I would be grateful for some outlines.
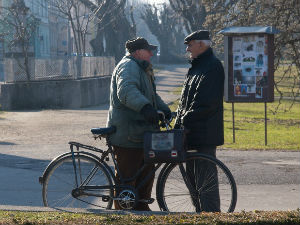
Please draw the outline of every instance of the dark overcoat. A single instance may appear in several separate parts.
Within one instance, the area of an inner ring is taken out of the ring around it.
[[[222,64],[219,59],[216,58],[211,48],[210,48],[191,61],[191,68],[189,69],[185,80],[179,105],[177,112],[177,116],[175,124],[175,128],[179,128],[182,124],[188,131],[187,136],[187,142],[189,149],[211,145],[216,146],[224,144],[223,108],[224,78],[224,69]]]

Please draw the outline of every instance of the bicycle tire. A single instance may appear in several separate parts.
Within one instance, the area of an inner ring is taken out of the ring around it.
[[[111,177],[108,171],[102,163],[92,157],[85,155],[75,155],[76,169],[76,177],[75,174],[75,169],[73,163],[73,159],[71,155],[66,155],[49,165],[48,170],[44,174],[42,194],[44,204],[46,207],[59,208],[100,208],[111,209],[113,201],[113,185]],[[88,190],[87,193],[97,194],[107,196],[103,198],[94,196],[87,196],[85,195],[73,197],[71,191],[78,187],[84,183],[87,185],[106,185],[108,188],[101,190]]]
[[[237,199],[237,190],[235,181],[229,169],[219,160],[210,156],[198,153],[189,153],[185,163],[173,164],[166,164],[159,175],[156,188],[156,195],[159,207],[162,211],[179,212],[192,212],[211,211],[232,212],[234,211]],[[198,174],[193,181],[187,181],[187,177],[182,177],[182,168],[185,174],[187,170],[186,163],[195,162],[195,160],[202,163],[206,163],[206,165],[212,166],[217,169],[217,177],[218,181],[212,176],[214,169],[204,170],[195,169],[195,164],[193,171],[194,175]],[[213,198],[217,197],[207,197],[211,193],[215,193],[219,191],[220,209],[215,209],[217,207],[209,206],[210,202],[204,203],[202,205],[201,201],[205,202],[205,199]],[[197,192],[190,192],[187,187],[187,183],[191,184],[191,182],[194,182],[194,186],[197,186]],[[203,184],[195,185],[196,183],[200,183],[200,174],[201,174]],[[200,199],[194,203],[191,196],[197,196],[193,198]],[[216,187],[216,181],[219,187],[217,191]]]

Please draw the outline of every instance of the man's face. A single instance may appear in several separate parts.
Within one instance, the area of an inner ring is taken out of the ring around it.
[[[196,40],[192,40],[188,42],[186,49],[186,51],[190,53],[190,58],[193,59],[195,58],[203,52],[203,44],[200,42],[196,42]]]
[[[153,56],[153,52],[150,50],[142,49],[140,49],[135,52],[136,54],[136,58],[138,58],[140,60],[144,60],[150,62],[151,57]]]

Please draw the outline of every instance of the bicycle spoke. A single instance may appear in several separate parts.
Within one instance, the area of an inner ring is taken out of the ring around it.
[[[50,171],[46,177],[43,186],[43,198],[46,206],[55,207],[64,207],[87,208],[95,207],[106,208],[111,208],[112,204],[113,188],[110,176],[105,168],[97,161],[92,158],[87,156],[75,155],[76,166],[75,167],[71,156],[67,156],[54,163],[54,165],[49,167]],[[76,186],[76,179],[74,168],[76,168],[78,179],[81,182],[79,187]],[[84,189],[85,185],[94,186],[93,189],[86,190]],[[109,196],[108,200],[103,201],[102,196]],[[100,187],[102,185],[108,188],[104,189]],[[99,186],[99,189],[96,187]]]
[[[58,179],[58,180],[67,184],[68,185],[70,186],[68,187],[72,187],[73,184],[66,181],[66,179],[63,179],[56,175],[53,175],[54,177]]]
[[[234,210],[236,199],[236,188],[234,180],[229,170],[218,160],[211,157],[207,157],[206,155],[196,153],[189,158],[185,164],[169,164],[159,177],[157,185],[157,200],[161,209],[177,212],[188,212],[215,211],[230,212]]]
[[[58,207],[62,205],[62,203],[66,202],[67,200],[72,198],[71,194],[70,194],[66,195],[66,196],[62,198],[57,201],[53,201],[53,205],[51,201],[51,204],[54,206],[58,206]]]

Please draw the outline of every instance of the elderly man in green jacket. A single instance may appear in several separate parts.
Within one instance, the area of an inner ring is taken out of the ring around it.
[[[121,174],[116,174],[118,179],[120,175],[124,178],[133,177],[138,170],[143,164],[143,136],[145,131],[155,131],[159,130],[158,123],[158,117],[157,110],[162,110],[165,114],[167,118],[171,116],[171,112],[168,106],[162,100],[156,92],[152,67],[150,60],[153,55],[153,52],[158,46],[150,45],[145,38],[137,38],[132,40],[127,41],[125,46],[128,52],[118,64],[115,68],[112,75],[110,91],[110,105],[107,126],[116,126],[116,133],[110,136],[110,140],[113,147]],[[150,200],[151,194],[154,178],[154,174],[145,184],[139,192],[139,199]],[[140,176],[128,184],[136,187],[153,168],[155,165],[148,165],[142,172]],[[146,211],[150,210],[147,201],[140,201],[134,209],[135,210]],[[115,209],[122,209],[119,204],[115,201]]]

